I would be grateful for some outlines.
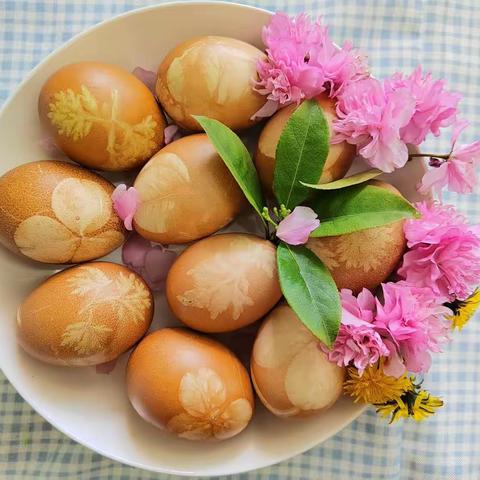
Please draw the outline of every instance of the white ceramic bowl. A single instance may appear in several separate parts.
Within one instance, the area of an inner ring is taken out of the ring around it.
[[[19,393],[36,411],[57,428],[73,439],[106,456],[124,463],[153,471],[193,476],[233,474],[274,464],[307,450],[336,433],[358,416],[363,408],[344,398],[323,415],[301,420],[279,420],[260,407],[252,424],[241,435],[222,443],[195,443],[175,438],[144,422],[133,410],[127,400],[124,383],[125,355],[111,375],[98,375],[93,368],[70,369],[43,364],[29,357],[17,347],[15,339],[15,312],[18,304],[40,281],[55,271],[52,267],[28,262],[0,248],[0,336],[2,343],[0,350],[0,366]],[[270,12],[241,5],[213,2],[200,3],[172,3],[136,10],[102,23],[77,36],[53,53],[32,71],[5,105],[0,115],[0,175],[19,164],[46,158],[38,143],[44,136],[37,117],[37,99],[40,88],[49,75],[64,64],[85,60],[94,60],[114,63],[131,70],[137,65],[155,70],[166,53],[178,43],[190,37],[209,34],[230,36],[261,46],[261,28],[268,20]],[[418,163],[413,163],[390,178],[410,199],[414,198],[414,185],[423,171]],[[173,322],[162,297],[157,297],[154,329]],[[119,261],[118,250],[109,259]]]

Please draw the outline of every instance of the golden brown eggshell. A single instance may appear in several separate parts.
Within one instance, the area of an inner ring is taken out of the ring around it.
[[[124,239],[124,229],[121,221],[113,209],[111,198],[114,186],[101,176],[75,165],[58,161],[39,161],[21,165],[4,174],[0,180],[0,240],[8,249],[44,263],[75,263],[94,259],[106,255],[121,245]]]
[[[145,420],[182,438],[193,440],[221,440],[229,438],[239,433],[248,425],[253,413],[254,405],[252,389],[247,371],[236,357],[226,348],[218,342],[185,329],[175,328],[165,328],[152,333],[143,339],[131,355],[128,363],[126,380],[128,396],[134,408]]]
[[[256,65],[257,61],[266,58],[262,51],[249,44],[232,38],[216,36],[205,36],[191,39],[178,45],[165,57],[159,68],[156,86],[156,92],[162,106],[174,122],[189,130],[199,131],[203,130],[191,115],[201,115],[216,119],[233,129],[247,128],[255,123],[251,118],[266,102],[266,98],[253,90],[253,81],[257,78]]]
[[[275,155],[277,146],[282,132],[289,118],[297,106],[293,104],[279,110],[275,115],[268,120],[261,133],[259,138],[254,160],[262,184],[266,192],[272,193],[273,178],[275,166]],[[330,149],[324,167],[322,175],[318,183],[327,183],[344,177],[351,165],[356,153],[356,147],[345,142],[335,144],[330,144]],[[332,137],[332,122],[336,118],[335,107],[335,102],[326,95],[322,94],[317,99],[319,104],[323,111],[329,125],[330,131]]]
[[[206,236],[217,231],[232,221],[242,208],[245,200],[240,188],[211,143],[206,134],[195,134],[177,140],[168,145],[155,155],[142,169],[136,179],[134,185],[140,195],[140,204],[134,216],[134,228],[142,236],[153,241],[168,244],[186,243]]]
[[[113,360],[133,346],[148,331],[153,315],[153,297],[150,290],[141,277],[122,265],[104,262],[92,262],[70,268],[52,276],[31,292],[18,309],[17,316],[17,338],[19,343],[29,354],[38,359],[51,364],[71,366],[85,366],[96,365]]]
[[[170,270],[167,278],[166,291],[167,301],[174,314],[189,327],[205,332],[224,332],[239,329],[256,321],[265,315],[281,298],[276,262],[276,249],[272,243],[254,235],[234,233],[229,233],[209,237],[187,248],[176,261]]]
[[[81,164],[94,169],[112,171],[125,171],[141,166],[160,148],[163,142],[163,133],[166,123],[152,93],[142,82],[129,72],[115,65],[96,62],[80,62],[64,66],[52,74],[42,87],[38,101],[39,117],[61,150],[70,158]]]

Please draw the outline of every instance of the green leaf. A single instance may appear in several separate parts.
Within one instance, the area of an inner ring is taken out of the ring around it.
[[[351,176],[327,183],[321,184],[312,184],[301,182],[304,186],[314,189],[319,190],[334,190],[343,188],[363,183],[374,178],[384,173],[380,170],[376,169],[369,169],[371,170],[364,171]]]
[[[287,208],[292,209],[303,201],[309,194],[309,189],[299,182],[316,183],[320,179],[329,150],[329,129],[327,121],[321,108],[315,100],[306,100],[294,112],[286,123],[279,140],[276,151],[276,163],[274,173],[273,189],[279,204],[284,204]]]
[[[263,220],[262,211],[266,203],[264,199],[258,175],[250,155],[247,149],[239,137],[230,129],[219,121],[202,116],[192,115],[203,128],[219,154],[237,182],[247,199]]]
[[[330,272],[316,255],[304,246],[291,246],[281,242],[277,250],[277,260],[281,289],[287,301],[298,317],[313,334],[329,347],[333,344],[337,335],[341,319],[341,310],[339,293]]]
[[[309,205],[318,215],[321,223],[319,227],[311,233],[311,237],[326,237],[346,234],[392,223],[398,220],[417,217],[418,213],[408,201],[399,195],[382,187],[371,185],[361,184],[334,191],[320,191]]]

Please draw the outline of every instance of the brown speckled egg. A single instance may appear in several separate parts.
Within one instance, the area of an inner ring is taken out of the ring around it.
[[[198,123],[190,115],[201,115],[216,119],[233,129],[240,129],[248,127],[254,123],[251,118],[266,102],[266,98],[253,90],[253,80],[257,78],[256,62],[266,57],[260,50],[249,44],[232,38],[213,36],[205,36],[192,39],[182,43],[173,49],[165,58],[159,68],[156,86],[156,93],[164,109],[175,122],[185,128],[192,130],[202,130]]]
[[[273,117],[268,120],[260,135],[254,160],[260,179],[265,190],[270,193],[272,192],[273,177],[274,173],[276,148],[282,132],[288,120],[293,112],[297,107],[293,104],[279,110]],[[356,153],[356,147],[345,142],[337,144],[330,144],[330,148],[319,183],[327,183],[344,177],[351,165]],[[324,94],[318,97],[318,102],[322,109],[329,125],[330,131],[330,135],[332,135],[332,122],[336,117],[334,101]]]
[[[344,369],[328,361],[326,354],[321,349],[319,340],[303,325],[290,307],[286,305],[279,305],[267,316],[255,340],[251,358],[251,376],[257,394],[262,402],[271,412],[280,417],[303,416],[325,410],[332,406],[340,398],[345,373]]]
[[[142,418],[156,426],[189,440],[222,440],[230,438],[241,432],[250,422],[254,410],[253,394],[247,371],[236,357],[225,347],[216,341],[184,329],[174,328],[166,328],[154,332],[143,339],[131,355],[128,364],[126,377],[128,396],[134,408]]]
[[[83,168],[65,162],[53,161],[39,161],[22,165],[11,170],[0,178],[0,241],[11,250],[32,259],[46,263],[76,263],[101,257],[109,253],[121,245],[124,239],[124,230],[120,220],[113,210],[111,198],[114,186],[102,177]]]
[[[244,197],[238,185],[211,143],[206,134],[197,134],[182,138],[168,145],[155,155],[143,168],[136,179],[134,185],[139,194],[141,202],[134,216],[134,227],[139,234],[152,241],[169,244],[187,243],[213,233],[232,221],[244,204]]]
[[[33,291],[20,306],[17,313],[17,340],[27,353],[38,359],[51,364],[71,366],[87,366],[100,364],[113,360],[133,346],[148,331],[153,315],[153,297],[147,285],[140,276],[121,265],[104,262],[92,262],[67,269],[50,277]]]
[[[187,248],[170,269],[167,279],[166,293],[168,302],[174,314],[189,327],[205,332],[222,332],[235,330],[250,324],[264,316],[281,298],[281,294],[276,265],[276,249],[271,242],[249,234],[229,233],[209,237]]]
[[[310,238],[306,246],[316,254],[330,270],[338,288],[351,289],[356,295],[364,288],[373,290],[388,278],[398,266],[406,249],[406,240],[403,229],[404,220],[385,225],[339,236],[316,238]],[[395,187],[384,182],[374,180],[368,183],[379,187],[388,189],[397,194],[402,195]]]
[[[40,118],[64,153],[77,162],[94,169],[112,171],[125,171],[142,165],[162,146],[165,120],[152,93],[142,82],[129,72],[115,65],[93,62],[82,62],[64,66],[51,75],[41,89],[38,105]]]

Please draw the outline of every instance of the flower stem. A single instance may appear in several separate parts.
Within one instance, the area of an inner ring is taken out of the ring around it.
[[[409,158],[423,157],[427,157],[438,158],[448,160],[450,156],[450,154],[440,154],[420,153],[411,153],[413,154],[409,154]]]
[[[276,228],[278,227],[277,223],[273,220],[267,207],[264,207],[262,212],[262,216],[265,220]]]

